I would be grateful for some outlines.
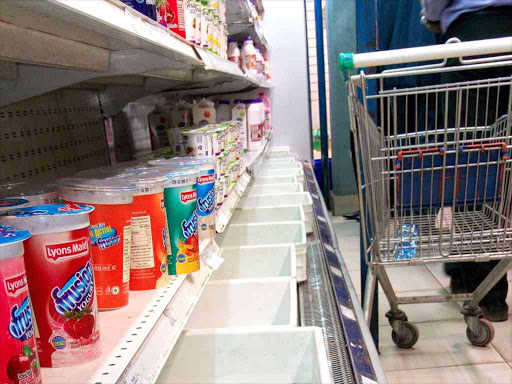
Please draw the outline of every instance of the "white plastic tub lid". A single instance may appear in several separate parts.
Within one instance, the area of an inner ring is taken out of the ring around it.
[[[0,212],[1,212],[15,208],[25,207],[26,206],[30,203],[28,200],[19,198],[0,198]]]
[[[94,207],[83,204],[52,204],[50,205],[37,206],[14,209],[0,215],[0,224],[6,225],[31,231],[32,235],[63,232],[89,227],[89,213],[94,212]]]

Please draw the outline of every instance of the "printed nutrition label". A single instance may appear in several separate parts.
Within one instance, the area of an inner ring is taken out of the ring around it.
[[[131,248],[131,269],[146,269],[155,267],[151,226],[151,216],[141,216],[139,217],[132,217]]]
[[[130,274],[130,261],[131,239],[131,226],[125,226],[123,232],[124,237],[123,246],[123,284],[129,282]]]

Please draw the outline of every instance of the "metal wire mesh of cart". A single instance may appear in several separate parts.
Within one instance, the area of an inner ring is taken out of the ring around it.
[[[372,233],[370,259],[371,263],[414,263],[442,261],[472,261],[478,258],[495,259],[512,256],[512,192],[510,151],[512,147],[511,77],[470,81],[411,88],[385,90],[383,77],[411,75],[413,70],[386,72],[366,77],[363,73],[349,85],[349,99],[352,117],[352,128],[356,135],[362,176],[360,186],[364,194],[365,208],[370,222],[363,222],[368,233]],[[367,105],[374,100],[378,103],[381,125],[377,126],[368,114]],[[365,95],[368,81],[379,81],[380,90],[377,95]],[[413,71],[419,75],[444,69],[440,66],[436,69]],[[487,68],[486,64],[472,65],[474,71]],[[361,91],[363,102],[357,96]]]
[[[510,152],[512,148],[512,54],[512,37],[461,43],[457,38],[443,45],[373,53],[354,56],[340,54],[340,68],[346,69],[395,64],[412,64],[417,67],[403,67],[368,76],[363,72],[349,79],[348,94],[352,131],[355,136],[363,244],[371,267],[363,305],[367,322],[371,316],[374,285],[379,281],[390,304],[390,310],[386,315],[392,328],[392,339],[399,348],[410,348],[418,341],[419,333],[398,305],[455,301],[464,301],[463,315],[467,326],[466,334],[470,342],[477,346],[485,346],[495,337],[492,325],[481,317],[480,302],[512,266],[512,189]],[[472,293],[397,298],[385,269],[385,265],[400,264],[414,265],[434,262],[486,261],[502,259]],[[386,78],[440,74],[441,82],[433,85],[386,89]],[[370,116],[368,106],[373,104],[379,112],[379,127]],[[378,82],[377,94],[369,96],[366,92],[369,82]],[[434,64],[414,64],[432,60],[443,60]]]

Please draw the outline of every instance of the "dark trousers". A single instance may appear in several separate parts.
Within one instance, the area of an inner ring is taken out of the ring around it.
[[[493,38],[508,37],[512,35],[512,7],[492,7],[476,12],[461,15],[450,25],[443,37],[444,42],[453,37],[457,37],[462,41],[468,41]],[[488,94],[484,92],[469,94],[467,105],[462,107],[460,126],[490,125],[499,117],[508,112],[509,94],[510,90],[507,85],[499,88],[495,88]],[[461,277],[469,293],[473,292],[494,267],[498,263],[495,261],[484,263],[465,263],[447,264],[445,268],[447,274],[454,278]],[[469,70],[443,73],[441,77],[442,83],[451,83],[511,76],[512,69],[509,65],[504,67],[494,67],[483,70]],[[485,304],[490,304],[498,302],[504,303],[507,295],[508,283],[505,275],[481,301]],[[448,108],[455,108],[454,99],[448,101]],[[455,114],[451,114],[451,120],[448,124],[453,127],[455,123],[454,118]],[[458,65],[458,59],[448,61],[450,65]],[[476,116],[477,106],[479,112]]]

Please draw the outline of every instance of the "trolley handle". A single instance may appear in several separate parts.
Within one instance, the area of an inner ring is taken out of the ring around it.
[[[495,54],[508,52],[512,52],[512,37],[502,37],[504,38],[488,39],[452,44],[447,44],[381,51],[360,54],[344,53],[339,53],[339,65],[342,73],[346,73],[353,69],[374,67],[397,64],[403,64],[446,59],[451,58]]]

